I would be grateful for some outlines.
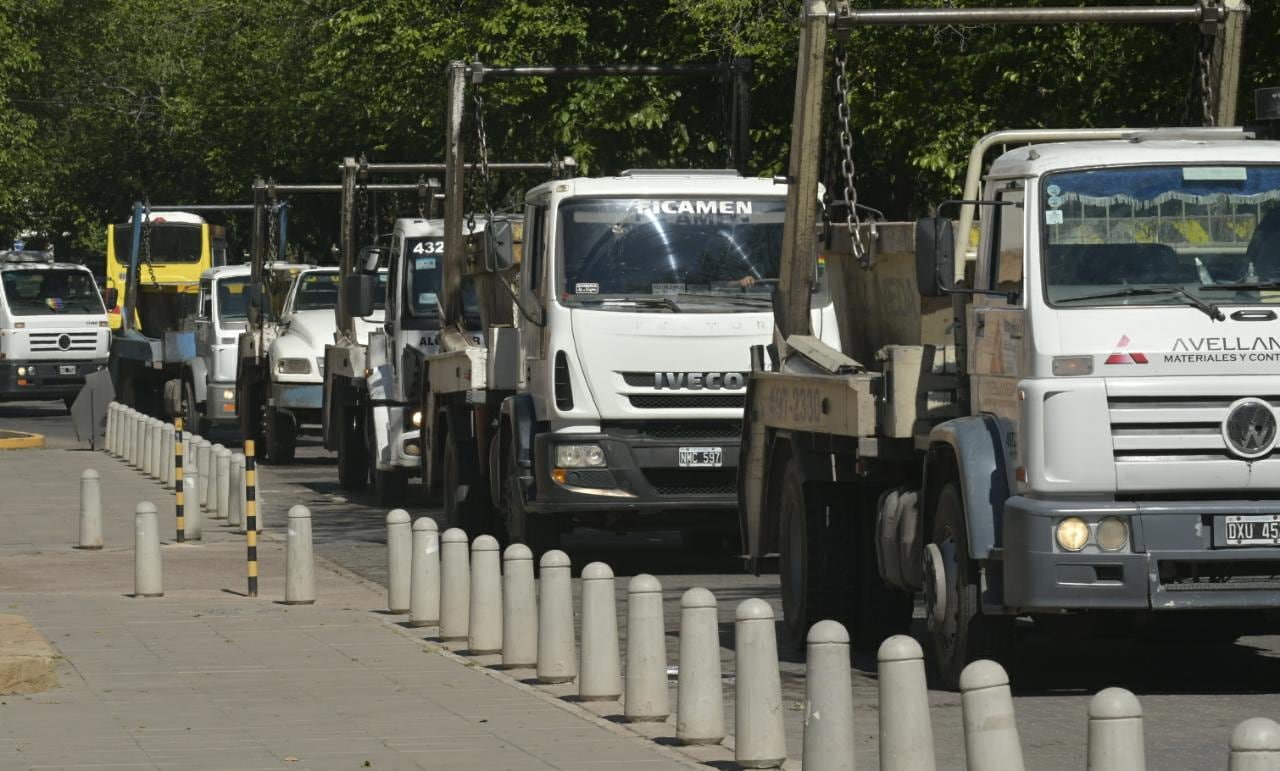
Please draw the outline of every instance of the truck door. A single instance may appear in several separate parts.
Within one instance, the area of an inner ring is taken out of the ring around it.
[[[550,311],[549,302],[544,300],[549,250],[548,236],[550,229],[547,220],[549,211],[545,201],[529,205],[526,210],[520,281],[521,305],[535,312],[531,314],[519,313],[517,319],[520,336],[520,353],[523,363],[520,381],[524,389],[534,394],[536,412],[540,416],[545,415],[545,408],[538,395],[549,393],[548,370],[546,365],[548,337],[545,323]],[[540,319],[535,311],[543,308]]]
[[[194,322],[196,356],[203,359],[212,367],[212,347],[215,342],[212,315],[213,282],[209,279],[204,279],[200,281],[197,313]]]
[[[980,251],[975,274],[976,288],[1001,292],[1006,295],[975,295],[969,326],[969,340],[972,408],[975,413],[995,414],[1012,431],[1018,414],[1017,387],[1024,365],[1025,289],[1024,285],[1025,221],[1024,193],[1019,183],[997,183],[994,199],[1004,204],[990,207],[984,245]]]

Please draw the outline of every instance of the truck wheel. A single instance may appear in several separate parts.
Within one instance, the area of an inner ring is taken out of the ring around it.
[[[445,516],[448,522],[455,523],[467,532],[469,537],[493,533],[493,509],[487,495],[481,495],[480,475],[474,466],[474,453],[468,453],[469,458],[462,457],[465,449],[449,435],[446,439],[442,475],[442,490]],[[469,469],[466,464],[469,459],[473,465]]]
[[[849,497],[856,500],[857,516],[852,520],[854,556],[853,583],[849,588],[849,595],[855,600],[850,632],[853,649],[874,652],[885,639],[896,634],[909,634],[914,610],[914,597],[912,593],[892,586],[881,577],[876,549],[875,513],[878,505],[878,492],[856,487]]]
[[[345,490],[352,491],[364,490],[368,481],[368,452],[364,433],[362,411],[345,404],[337,407],[338,419],[337,423],[338,437],[338,472],[340,487]]]
[[[270,465],[286,465],[293,463],[296,452],[296,439],[297,427],[292,413],[268,406],[263,410],[263,434],[266,453],[265,460]]]
[[[237,407],[239,411],[239,420],[243,440],[247,441],[252,440],[260,449],[264,439],[262,435],[263,418],[261,412],[264,405],[257,382],[249,382],[237,389]]]
[[[941,490],[935,505],[932,539],[925,549],[924,572],[926,608],[929,632],[933,643],[934,657],[940,677],[947,687],[958,690],[961,671],[970,661],[1001,654],[1012,633],[1012,617],[990,616],[982,614],[978,566],[969,556],[963,504],[957,483],[949,481]]]
[[[769,494],[769,505],[776,506],[780,528],[780,577],[785,629],[789,643],[798,649],[803,645],[809,627],[819,621],[831,618],[845,624],[849,605],[850,568],[853,561],[852,544],[848,534],[848,516],[828,517],[829,490],[822,484],[804,485],[799,463],[793,456],[787,463],[780,487]]]
[[[182,411],[184,422],[184,427],[187,432],[203,435],[209,433],[209,426],[199,411],[194,385],[191,381],[183,381],[183,394]]]
[[[394,507],[402,504],[406,495],[408,479],[406,473],[400,469],[382,470],[377,469],[377,446],[372,407],[364,412],[364,421],[368,461],[368,477],[371,481],[376,502],[379,507]]]
[[[524,495],[519,479],[519,469],[516,446],[513,440],[509,445],[507,459],[504,465],[503,495],[507,536],[510,543],[523,543],[534,553],[535,565],[543,553],[560,548],[562,529],[551,515],[531,515],[525,506]]]

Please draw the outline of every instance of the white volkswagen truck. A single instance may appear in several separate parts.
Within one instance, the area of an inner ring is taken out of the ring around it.
[[[526,197],[513,327],[489,326],[487,348],[429,357],[424,414],[431,417],[429,451],[438,458],[447,515],[461,517],[470,531],[492,530],[539,550],[553,547],[563,533],[577,526],[629,529],[670,528],[685,531],[700,549],[720,543],[735,524],[738,449],[750,348],[771,342],[771,295],[778,279],[787,186],[729,171],[628,171],[617,177],[555,180],[531,189]],[[814,329],[835,346],[838,335],[820,262],[810,255]]]
[[[110,335],[106,310],[92,272],[83,265],[55,263],[52,253],[23,251],[0,252],[0,400],[62,400],[69,407],[84,384],[86,375],[104,369],[108,362]]]

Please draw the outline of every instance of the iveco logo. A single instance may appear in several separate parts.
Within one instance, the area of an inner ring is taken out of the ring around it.
[[[1270,453],[1275,446],[1277,438],[1277,420],[1271,405],[1264,401],[1254,398],[1245,398],[1235,402],[1229,407],[1227,415],[1222,424],[1222,435],[1229,448],[1239,457],[1247,459],[1255,459]]]
[[[718,390],[722,389],[735,390],[745,387],[746,373],[736,372],[655,372],[654,377],[654,388],[659,389]]]

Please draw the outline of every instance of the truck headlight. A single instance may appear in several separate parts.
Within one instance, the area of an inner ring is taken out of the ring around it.
[[[27,374],[27,369],[24,365],[17,368],[17,375],[20,377],[25,377]]]
[[[225,401],[230,401],[234,400],[235,396],[234,390],[228,389],[222,389],[222,399]]]
[[[556,445],[555,466],[569,468],[594,467],[602,467],[606,465],[603,449],[599,445],[592,444],[588,445]]]
[[[422,422],[422,412],[419,410],[417,410],[412,413],[411,422],[414,428],[421,428]]]
[[[1054,376],[1086,376],[1093,374],[1093,356],[1059,356],[1052,359],[1052,372]]]
[[[1060,547],[1067,551],[1074,552],[1079,552],[1087,545],[1090,534],[1090,528],[1083,520],[1077,517],[1068,517],[1057,524],[1055,532],[1057,542]]]
[[[1107,551],[1118,551],[1125,547],[1129,538],[1127,522],[1119,517],[1108,517],[1101,520],[1098,526],[1096,536],[1099,547]]]
[[[282,358],[277,361],[277,370],[278,374],[305,375],[311,373],[311,364],[309,360],[305,358]]]

